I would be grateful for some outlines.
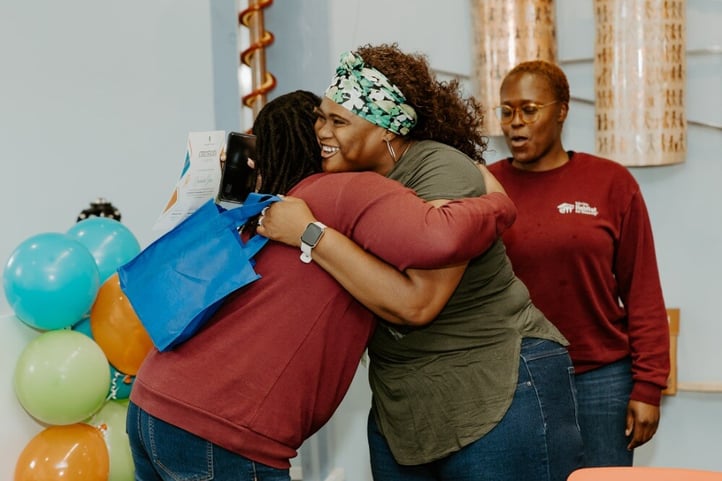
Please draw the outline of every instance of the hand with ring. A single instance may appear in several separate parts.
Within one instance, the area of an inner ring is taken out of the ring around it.
[[[263,221],[266,214],[270,206],[265,206],[261,211],[257,221],[257,227],[259,228],[263,227]]]
[[[278,241],[288,245],[300,247],[300,238],[308,224],[317,220],[303,199],[288,196],[284,196],[280,202],[276,202],[269,206],[263,209],[259,218],[258,225],[258,232],[262,235],[272,240]]]

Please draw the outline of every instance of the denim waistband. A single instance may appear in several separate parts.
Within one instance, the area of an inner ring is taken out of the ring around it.
[[[523,338],[521,344],[521,351],[520,355],[527,360],[535,359],[562,354],[568,354],[567,350],[563,345],[551,340],[536,338]]]

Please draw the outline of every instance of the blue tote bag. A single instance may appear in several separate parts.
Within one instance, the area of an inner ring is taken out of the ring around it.
[[[158,350],[166,352],[194,335],[217,310],[226,296],[261,277],[254,270],[253,257],[269,240],[257,234],[244,242],[238,232],[239,228],[273,202],[281,200],[276,196],[251,193],[241,206],[226,210],[211,199],[186,219],[147,247],[129,262],[118,269],[120,286]]]

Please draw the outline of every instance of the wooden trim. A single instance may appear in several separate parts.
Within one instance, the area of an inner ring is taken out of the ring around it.
[[[663,391],[663,394],[668,395],[675,395],[680,388],[677,381],[677,341],[679,333],[680,312],[680,308],[667,308],[667,315],[669,323],[670,345],[670,372],[667,384],[667,388]]]
[[[722,382],[681,382],[676,385],[677,391],[693,392],[712,393],[722,393]]]

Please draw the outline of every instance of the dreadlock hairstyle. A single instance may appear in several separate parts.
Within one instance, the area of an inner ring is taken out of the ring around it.
[[[401,90],[407,101],[415,110],[418,117],[416,126],[409,132],[408,137],[413,140],[432,140],[447,144],[461,151],[477,162],[483,162],[483,154],[487,146],[487,138],[482,134],[483,112],[481,104],[473,97],[463,98],[458,80],[439,81],[431,70],[427,59],[424,55],[404,53],[394,44],[365,45],[355,49],[355,53],[361,56],[366,64],[380,71]]]
[[[510,70],[504,78],[503,84],[505,80],[513,75],[527,73],[539,76],[545,78],[557,101],[568,104],[570,100],[570,90],[567,78],[565,74],[561,68],[555,64],[541,60],[534,60],[520,63]]]
[[[259,191],[264,193],[285,194],[297,183],[311,174],[322,172],[320,149],[314,130],[316,115],[313,110],[320,104],[320,98],[311,92],[298,90],[278,97],[266,104],[259,112],[253,126],[253,132],[256,136],[256,157],[255,161],[261,180]]]

